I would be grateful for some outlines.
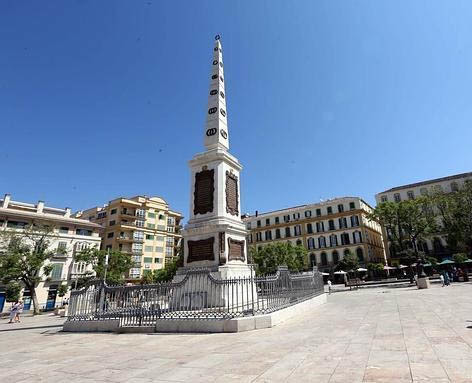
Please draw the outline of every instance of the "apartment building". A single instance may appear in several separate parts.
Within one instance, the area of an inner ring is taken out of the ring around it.
[[[387,261],[383,243],[381,226],[376,222],[368,219],[367,214],[373,210],[365,201],[358,197],[343,197],[329,200],[318,203],[303,205],[260,214],[256,212],[253,216],[245,215],[244,221],[249,232],[248,239],[249,246],[263,246],[269,243],[280,241],[289,241],[295,245],[302,245],[309,251],[307,265],[317,265],[320,270],[331,271],[346,254],[356,254],[361,265],[371,262],[377,262],[385,264]]]
[[[146,270],[150,271],[160,269],[164,267],[166,259],[171,259],[176,256],[181,239],[180,230],[180,223],[183,217],[180,213],[171,210],[165,200],[159,197],[136,196],[129,198],[121,197],[110,201],[102,207],[95,207],[76,213],[75,216],[94,222],[103,226],[102,239],[102,249],[112,249],[127,253],[132,257],[136,263],[135,267],[130,270],[129,279],[139,279]]]
[[[64,284],[72,285],[79,276],[87,271],[87,265],[73,262],[75,253],[90,247],[100,247],[101,239],[100,235],[101,225],[73,217],[69,208],[62,209],[46,206],[42,200],[35,204],[16,201],[12,200],[10,195],[6,194],[0,201],[0,231],[13,231],[20,232],[32,224],[50,225],[54,228],[53,232],[50,237],[50,250],[54,251],[54,255],[50,262],[46,262],[45,265],[52,263],[53,267],[51,274],[47,277],[43,275],[36,291],[40,308],[45,309],[52,309],[56,306],[57,292],[59,285]],[[24,289],[21,293],[25,304],[25,311],[31,308],[30,291]],[[0,286],[0,313],[4,307],[5,296],[4,291]]]
[[[440,178],[433,179],[391,188],[376,194],[375,196],[377,204],[383,202],[399,202],[405,200],[412,200],[421,196],[425,196],[431,193],[438,191],[448,193],[458,191],[466,181],[472,181],[472,172],[468,172]],[[418,244],[419,250],[423,251],[428,255],[436,256],[438,259],[447,258],[452,255],[447,246],[447,238],[439,233],[428,238]],[[394,250],[387,241],[387,237],[384,233],[384,238],[386,242],[385,246],[390,257],[395,258]]]

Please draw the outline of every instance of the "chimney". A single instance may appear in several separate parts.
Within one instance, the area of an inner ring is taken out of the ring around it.
[[[66,206],[65,211],[64,217],[69,218],[70,218],[71,214],[71,209],[67,207]]]
[[[257,218],[258,214],[258,210],[255,211],[255,215]]]
[[[5,194],[3,201],[3,208],[7,208],[9,204],[11,197],[11,195],[9,194]]]
[[[44,201],[38,201],[38,203],[36,207],[37,209],[37,213],[42,213],[43,211],[44,205]]]

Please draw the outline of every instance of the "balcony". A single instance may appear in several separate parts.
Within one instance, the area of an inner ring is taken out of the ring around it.
[[[116,238],[118,239],[117,240],[121,242],[134,242],[133,237],[129,236],[120,236]]]

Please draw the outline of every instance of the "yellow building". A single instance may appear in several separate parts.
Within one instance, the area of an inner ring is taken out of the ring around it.
[[[102,207],[97,207],[76,213],[76,217],[87,219],[103,226],[102,239],[102,249],[118,250],[129,254],[136,261],[136,266],[130,270],[129,279],[139,279],[146,270],[152,271],[163,268],[167,259],[177,256],[177,250],[181,240],[180,229],[180,222],[183,217],[180,213],[170,210],[166,201],[159,197],[136,196],[131,198],[122,197],[112,200]]]
[[[372,209],[365,201],[358,197],[344,197],[332,199],[318,203],[304,205],[260,214],[256,212],[254,216],[246,215],[243,219],[249,232],[248,239],[249,246],[255,246],[259,247],[269,243],[281,241],[290,242],[294,245],[303,245],[308,251],[307,263],[312,266],[317,265],[321,271],[331,271],[346,254],[353,254],[357,256],[360,265],[364,266],[368,263],[373,262],[387,264],[386,253],[383,245],[382,230],[378,223],[367,218]]]

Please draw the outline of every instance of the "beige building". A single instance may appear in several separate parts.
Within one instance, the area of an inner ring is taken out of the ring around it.
[[[87,271],[87,265],[73,262],[74,254],[86,248],[95,247],[100,248],[101,239],[99,233],[102,227],[95,223],[72,217],[70,208],[62,209],[45,206],[43,201],[33,204],[11,200],[11,196],[7,194],[0,201],[0,230],[21,232],[26,227],[32,224],[50,225],[55,228],[50,238],[50,250],[54,251],[54,255],[50,262],[45,263],[45,265],[52,263],[54,268],[48,277],[41,276],[41,281],[36,289],[39,304],[41,309],[52,309],[60,303],[56,293],[60,284],[72,285],[79,276]],[[25,304],[25,309],[28,310],[32,305],[29,291],[23,289],[22,294]],[[4,292],[0,286],[0,312],[9,308],[4,305]]]
[[[367,214],[373,210],[365,201],[357,197],[344,197],[333,199],[318,203],[299,206],[260,214],[256,212],[253,216],[246,215],[244,219],[247,228],[250,232],[248,239],[249,246],[262,246],[268,243],[280,241],[289,241],[295,245],[303,245],[308,251],[307,265],[317,265],[321,271],[329,271],[348,253],[357,255],[361,265],[373,262],[386,264],[387,260],[383,244],[381,227],[377,222],[367,219]]]
[[[131,198],[121,197],[110,201],[102,207],[97,207],[78,212],[75,216],[94,222],[103,226],[102,239],[102,249],[108,249],[119,250],[128,254],[136,261],[136,266],[130,270],[129,279],[139,279],[146,270],[150,271],[163,268],[166,260],[176,256],[181,239],[180,230],[180,222],[183,217],[180,213],[172,211],[165,200],[159,197],[136,196]]]

